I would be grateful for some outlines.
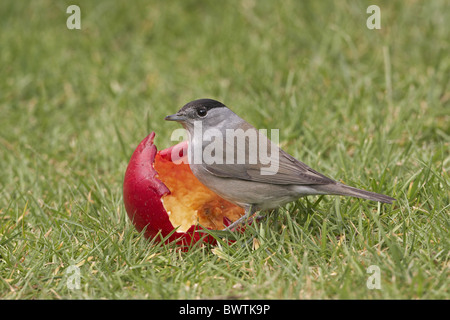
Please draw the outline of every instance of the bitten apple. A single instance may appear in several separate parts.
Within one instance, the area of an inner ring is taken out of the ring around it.
[[[213,243],[214,239],[210,237],[204,237],[204,233],[196,232],[203,227],[214,230],[221,230],[244,214],[244,209],[233,204],[223,199],[202,184],[192,173],[188,164],[181,160],[187,156],[187,140],[176,145],[158,152],[154,143],[155,133],[151,132],[136,148],[129,162],[125,175],[123,189],[123,197],[126,210],[129,217],[138,231],[145,230],[145,237],[158,240],[169,236],[166,241],[175,241],[182,245],[188,245],[193,242],[204,241]],[[173,154],[177,155],[177,159],[172,159]]]

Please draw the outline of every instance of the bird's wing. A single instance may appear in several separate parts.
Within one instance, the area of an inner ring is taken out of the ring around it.
[[[335,181],[314,170],[305,164],[299,161],[275,145],[264,135],[260,134],[259,139],[266,139],[268,148],[272,147],[278,155],[278,157],[270,157],[270,164],[261,165],[259,155],[257,164],[249,164],[247,156],[245,164],[237,164],[236,162],[229,164],[203,164],[203,168],[213,175],[221,177],[274,184],[287,185],[291,184],[300,185],[313,185],[334,184]],[[275,169],[274,174],[261,174],[261,167],[270,168]],[[241,144],[235,147],[235,152],[246,152]],[[225,144],[229,143],[227,140]],[[270,152],[265,154],[271,154]]]

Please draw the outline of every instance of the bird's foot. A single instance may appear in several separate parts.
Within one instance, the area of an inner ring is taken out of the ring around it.
[[[250,223],[253,221],[252,214],[255,213],[255,209],[254,211],[251,206],[250,207],[246,209],[245,214],[235,221],[225,228],[223,231],[234,231],[241,226],[245,224]],[[259,216],[255,218],[257,219],[262,216]]]
[[[246,215],[244,215],[232,223],[224,229],[222,230],[227,231],[233,231],[245,223],[247,219]]]

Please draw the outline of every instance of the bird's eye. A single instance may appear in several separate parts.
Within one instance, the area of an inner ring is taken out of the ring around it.
[[[205,117],[207,113],[207,109],[203,107],[201,109],[200,107],[197,111],[197,115],[201,117]]]

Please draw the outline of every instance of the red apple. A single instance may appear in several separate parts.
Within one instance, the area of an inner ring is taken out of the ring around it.
[[[237,206],[223,199],[202,184],[192,173],[188,164],[175,159],[172,162],[172,153],[182,158],[187,157],[187,140],[167,149],[158,152],[154,142],[155,133],[151,132],[136,148],[129,162],[125,175],[123,189],[124,204],[129,217],[138,231],[145,230],[145,237],[158,240],[171,234],[166,241],[175,241],[181,245],[188,245],[194,242],[204,241],[214,243],[214,239],[198,232],[202,227],[214,230],[221,230],[244,214],[244,209]]]

